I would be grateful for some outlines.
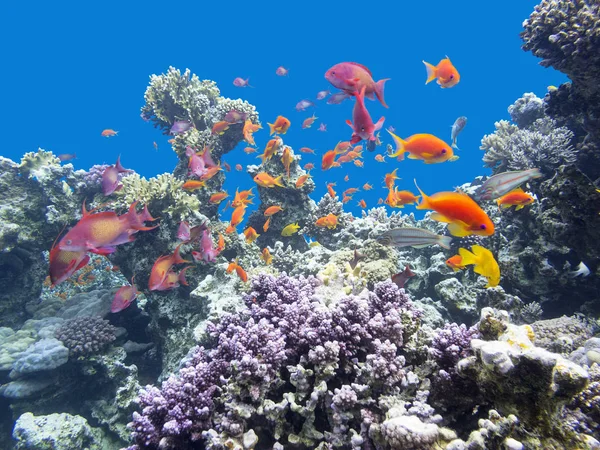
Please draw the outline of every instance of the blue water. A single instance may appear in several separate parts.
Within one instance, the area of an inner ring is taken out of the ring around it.
[[[0,35],[3,45],[3,107],[0,112],[4,129],[2,155],[18,161],[23,153],[42,147],[55,153],[77,153],[74,167],[86,169],[94,164],[113,163],[120,153],[123,165],[149,177],[172,169],[177,162],[165,136],[139,117],[149,75],[164,73],[170,65],[217,82],[223,96],[248,100],[257,107],[264,129],[254,135],[261,151],[268,139],[268,123],[281,113],[293,122],[283,141],[297,150],[304,145],[317,150],[317,155],[303,155],[302,164],[313,161],[317,169],[312,171],[317,187],[312,198],[321,198],[327,181],[337,182],[338,191],[371,182],[373,191],[357,193],[345,209],[358,214],[357,200],[364,199],[370,207],[386,194],[381,187],[384,174],[398,167],[399,189],[413,189],[414,177],[426,193],[450,189],[484,173],[479,145],[482,136],[493,131],[495,121],[509,118],[506,108],[526,91],[543,96],[548,85],[558,85],[566,79],[562,74],[539,66],[537,59],[520,49],[521,23],[532,12],[535,1],[508,0],[499,7],[497,3],[432,1],[428,2],[380,2],[376,9],[369,2],[259,2],[182,2],[178,4],[151,2],[101,2],[64,5],[9,2],[0,17]],[[330,87],[323,74],[335,62],[357,61],[371,68],[375,79],[390,77],[385,93],[388,110],[376,102],[366,101],[374,121],[385,114],[385,129],[392,124],[401,138],[417,133],[432,133],[450,142],[450,126],[459,115],[467,116],[469,123],[459,138],[460,160],[432,166],[416,161],[378,163],[366,151],[364,169],[350,164],[325,172],[320,171],[320,156],[339,141],[350,139],[351,131],[344,121],[351,118],[352,100],[336,106],[318,102],[317,108],[297,113],[293,107],[302,98],[314,99],[317,92]],[[461,74],[461,82],[453,89],[442,89],[433,82],[426,86],[423,59],[434,64],[447,54]],[[225,187],[231,192],[254,185],[247,173],[229,172]],[[224,158],[231,166],[257,163],[256,155],[245,155],[242,144]],[[232,80],[236,77],[249,78],[255,89],[233,87]],[[314,112],[319,118],[310,130],[301,129],[302,120]],[[117,137],[106,139],[99,135],[105,127],[120,131]],[[277,77],[274,70],[281,65],[290,69],[289,77]],[[320,122],[327,123],[327,133],[316,131]]]

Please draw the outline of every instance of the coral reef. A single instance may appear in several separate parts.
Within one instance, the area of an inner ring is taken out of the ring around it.
[[[55,331],[55,337],[62,342],[69,351],[69,355],[73,357],[84,356],[102,351],[106,347],[116,339],[115,333],[116,329],[107,321],[98,317],[83,317],[68,320]]]

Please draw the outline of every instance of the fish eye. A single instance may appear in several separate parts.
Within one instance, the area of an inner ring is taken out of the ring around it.
[[[331,74],[334,75],[335,75],[335,71],[332,71]]]
[[[72,240],[67,240],[66,243],[67,245],[71,245],[72,244]]]
[[[361,131],[363,131],[364,133],[365,129],[364,127],[363,127],[361,127]]]
[[[445,154],[446,153],[446,149],[442,149],[441,152],[443,154]]]
[[[486,229],[486,225],[485,224],[481,224],[480,227],[481,230],[485,230]]]
[[[449,76],[451,77],[449,77],[451,81],[454,77],[453,73],[452,75]]]

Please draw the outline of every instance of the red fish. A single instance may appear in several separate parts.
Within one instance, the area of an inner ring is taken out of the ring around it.
[[[121,165],[119,156],[115,165],[111,165],[105,169],[102,175],[102,186],[103,194],[107,196],[118,190],[122,189],[122,185],[119,181],[118,175],[122,173],[129,173],[134,171],[126,169]]]
[[[196,176],[200,178],[204,176],[208,173],[210,168],[217,167],[217,166],[211,156],[209,147],[205,147],[202,152],[196,152],[196,150],[188,146],[186,149],[186,154],[189,158],[188,165],[188,174]]]
[[[185,285],[185,272],[190,266],[186,267],[178,274],[172,271],[172,267],[177,264],[188,263],[192,262],[182,258],[180,254],[181,243],[176,248],[173,254],[159,257],[155,262],[151,270],[148,284],[149,290],[168,290],[178,286],[178,281]]]
[[[370,70],[366,67],[360,64],[352,62],[344,62],[331,67],[325,74],[325,78],[334,86],[350,94],[356,94],[361,91],[364,86],[366,96],[370,99],[374,99],[375,95],[384,107],[388,107],[384,99],[384,87],[385,83],[389,78],[383,79],[377,82],[374,81]]]
[[[202,235],[200,242],[200,247],[199,251],[193,251],[192,254],[194,261],[203,261],[208,263],[216,261],[216,258],[221,251],[219,247],[215,248],[211,237],[210,232],[207,228],[203,228]]]
[[[239,87],[253,87],[249,85],[249,78],[245,79],[241,78],[242,77],[238,77],[234,79],[233,84],[234,86]]]
[[[85,250],[79,251],[67,251],[59,249],[57,245],[53,245],[49,257],[49,269],[51,282],[53,287],[61,283],[69,278],[80,269],[88,264],[90,258]]]
[[[363,86],[360,92],[356,96],[356,102],[353,111],[353,122],[349,121],[345,122],[354,130],[350,142],[354,145],[363,139],[374,143],[376,140],[374,133],[380,129],[385,121],[385,117],[382,117],[374,124],[364,103],[365,87]]]
[[[131,286],[122,286],[116,293],[112,302],[111,307],[111,312],[114,313],[120,312],[130,306],[131,303],[136,299],[140,292],[138,291],[137,287],[134,283],[134,276],[131,281]]]

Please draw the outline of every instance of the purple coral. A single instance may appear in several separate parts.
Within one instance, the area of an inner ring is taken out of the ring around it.
[[[347,443],[352,439],[351,428],[360,429],[363,420],[359,406],[376,404],[370,397],[390,394],[404,379],[404,357],[399,353],[409,330],[403,325],[415,320],[418,315],[405,294],[389,281],[379,283],[369,295],[347,297],[332,305],[327,305],[315,295],[316,278],[262,275],[253,279],[252,291],[243,298],[248,308],[241,313],[224,315],[218,323],[209,325],[209,332],[213,339],[213,349],[198,348],[177,376],[171,376],[160,389],[150,386],[141,391],[139,401],[142,413],[135,413],[131,425],[136,445],[130,448],[186,448],[203,436],[202,431],[212,428],[230,435],[239,435],[246,430],[248,422],[256,422],[257,417],[249,418],[265,407],[265,403],[282,401],[287,405],[285,389],[291,390],[298,405],[307,400],[320,410],[319,414],[331,415],[332,432],[324,434],[333,441]],[[286,420],[279,424],[271,420],[261,422],[277,429],[279,434],[297,433],[292,422],[315,420],[312,412],[307,415],[302,410],[283,406],[287,411]],[[331,396],[321,396],[322,384],[331,378],[340,379],[345,387]],[[205,438],[210,439],[211,433],[204,433]]]
[[[455,374],[456,370],[456,365],[460,359],[467,357],[471,354],[471,348],[470,343],[472,339],[479,337],[479,332],[475,327],[467,328],[465,324],[458,325],[454,323],[444,325],[444,328],[438,329],[433,339],[432,346],[429,350],[430,354],[437,363],[441,370],[447,372]]]

